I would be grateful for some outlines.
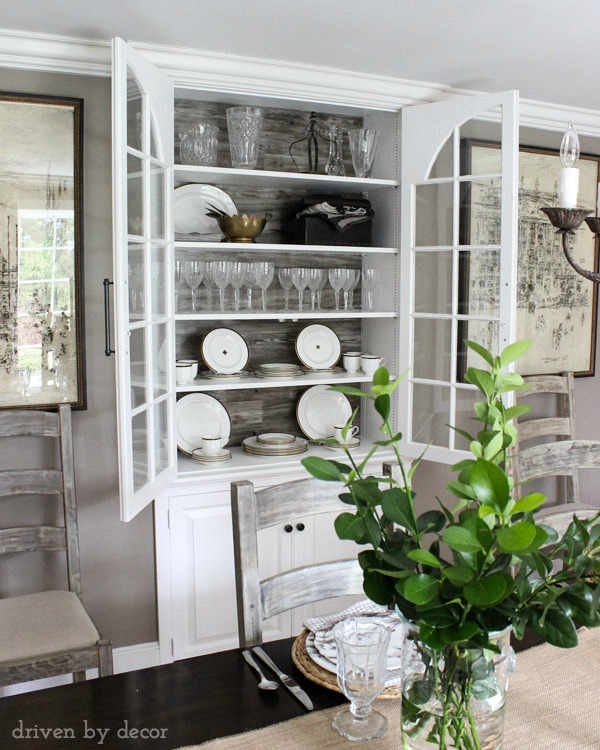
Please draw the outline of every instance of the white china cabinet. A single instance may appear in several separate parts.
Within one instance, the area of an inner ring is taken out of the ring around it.
[[[359,386],[372,380],[362,373],[310,372],[281,381],[258,376],[256,369],[265,362],[297,362],[296,339],[305,326],[319,322],[334,330],[343,348],[385,356],[391,373],[407,373],[394,405],[394,423],[405,435],[403,450],[408,458],[419,455],[428,443],[431,460],[454,461],[465,448],[446,425],[465,426],[475,396],[461,376],[467,363],[462,340],[468,336],[493,346],[511,339],[513,332],[516,201],[516,94],[511,92],[387,110],[357,106],[350,96],[345,104],[299,98],[248,90],[242,77],[212,82],[201,90],[178,87],[119,39],[114,41],[115,314],[119,415],[122,518],[127,521],[149,502],[155,500],[160,631],[163,660],[229,647],[237,644],[229,495],[229,482],[247,478],[262,486],[305,476],[299,456],[265,458],[242,452],[241,440],[264,431],[301,433],[296,407],[306,388],[343,382]],[[375,269],[380,273],[372,309],[366,309],[364,289],[357,307],[339,311],[325,292],[322,310],[286,308],[276,279],[267,292],[267,309],[209,305],[204,287],[194,311],[189,289],[175,287],[176,260],[271,260],[276,268],[304,266]],[[382,133],[371,179],[296,172],[286,150],[300,136],[312,110],[351,126],[375,127]],[[308,194],[368,197],[374,210],[372,246],[286,244],[282,224],[292,208]],[[211,185],[227,193],[240,212],[273,214],[266,230],[253,245],[203,240],[173,231],[173,192],[183,185]],[[177,450],[176,400],[195,392],[217,398],[229,417],[231,461],[204,465]],[[202,339],[218,326],[231,329],[243,337],[249,350],[246,378],[214,379],[201,373],[187,385],[175,385],[175,358],[200,358]],[[288,563],[314,560],[340,546],[328,518],[314,528],[301,519],[290,519],[291,529],[277,529],[263,541],[263,564],[266,573]],[[266,112],[258,168],[249,170],[230,168],[224,114],[230,104],[255,104]],[[178,127],[209,118],[221,126],[219,157],[216,167],[180,165],[175,157]],[[469,170],[462,161],[464,139],[482,131],[500,144],[498,162]],[[378,437],[378,415],[361,404],[358,415],[361,458]],[[301,612],[294,623],[282,617],[271,626],[270,635],[277,638],[297,628]],[[335,456],[322,445],[310,445],[312,455]],[[376,467],[390,455],[378,454]]]

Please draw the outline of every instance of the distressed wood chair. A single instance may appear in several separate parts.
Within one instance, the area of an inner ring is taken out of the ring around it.
[[[344,506],[338,496],[344,486],[334,482],[322,482],[310,477],[258,490],[248,481],[239,481],[231,483],[234,551],[240,648],[246,648],[263,643],[262,623],[269,618],[297,607],[335,597],[351,594],[362,594],[363,575],[356,558],[316,564],[285,571],[265,580],[260,580],[258,564],[258,532],[275,525],[289,523],[290,519],[344,510]]]
[[[50,496],[60,496],[65,525],[31,525],[0,529],[0,556],[32,551],[59,552],[66,555],[68,590],[41,591],[0,599],[0,686],[71,673],[74,681],[85,680],[85,670],[97,668],[100,676],[113,674],[111,641],[102,638],[83,605],[82,600],[70,406],[62,404],[56,413],[31,410],[13,411],[0,411],[0,437],[6,440],[19,436],[56,439],[60,447],[60,469],[13,469],[0,471],[0,501],[17,496],[33,496],[47,504]]]

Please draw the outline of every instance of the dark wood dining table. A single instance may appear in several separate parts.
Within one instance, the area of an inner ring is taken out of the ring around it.
[[[305,714],[307,710],[282,686],[276,691],[259,691],[257,678],[242,658],[241,651],[237,649],[178,661],[173,663],[73,684],[64,685],[0,699],[0,750],[72,750],[98,748],[102,750],[169,750],[270,725]],[[293,638],[266,644],[264,648],[279,667],[292,676],[307,690],[317,710],[332,707],[345,701],[343,696],[307,680],[293,665],[291,653]]]

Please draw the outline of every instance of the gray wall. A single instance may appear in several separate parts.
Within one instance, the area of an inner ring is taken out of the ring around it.
[[[153,528],[152,511],[148,508],[128,524],[122,523],[119,517],[114,359],[104,356],[103,277],[112,278],[111,189],[111,118],[110,79],[4,70],[0,74],[0,91],[79,97],[84,99],[84,293],[88,410],[73,413],[74,442],[84,598],[99,627],[112,641],[115,647],[157,640]],[[15,467],[22,465],[19,446],[2,450],[2,462],[8,461]],[[6,568],[0,568],[0,591],[15,590],[15,580],[6,581]],[[29,560],[25,564],[31,573],[39,561]],[[64,585],[56,573],[57,585]]]

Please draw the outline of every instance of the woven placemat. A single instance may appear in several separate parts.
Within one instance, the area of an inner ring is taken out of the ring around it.
[[[294,641],[292,648],[292,658],[294,663],[306,678],[325,688],[341,693],[337,680],[337,676],[314,662],[307,653],[306,645],[306,641],[309,631],[304,629]],[[387,686],[378,698],[394,699],[401,697],[401,685],[395,686]]]

